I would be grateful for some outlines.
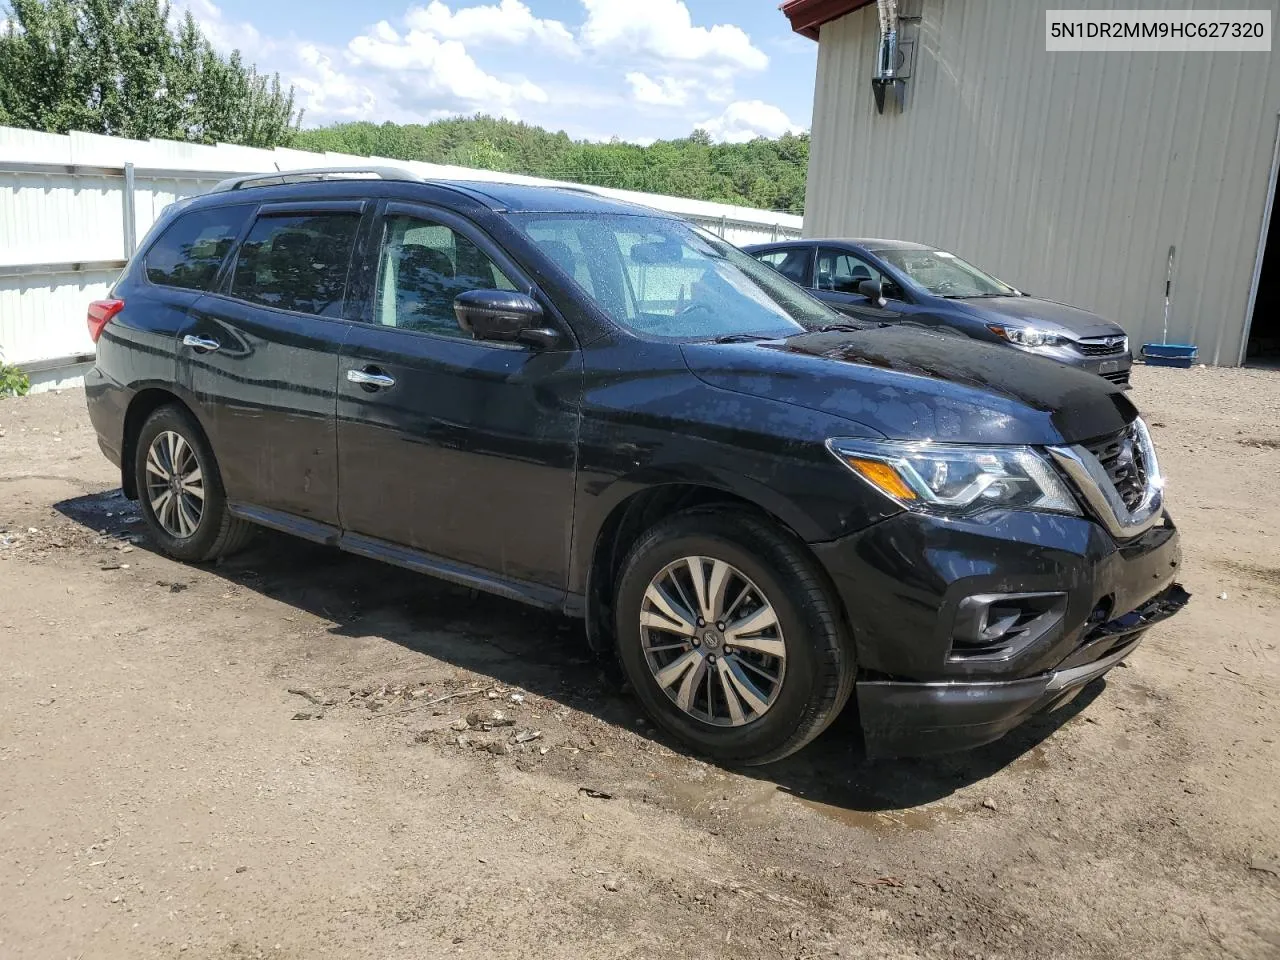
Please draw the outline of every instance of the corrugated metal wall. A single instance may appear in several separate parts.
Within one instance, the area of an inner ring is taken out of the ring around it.
[[[951,250],[1030,292],[1084,306],[1122,323],[1137,343],[1161,338],[1168,248],[1177,246],[1169,342],[1198,342],[1202,361],[1224,364],[1239,362],[1280,108],[1280,70],[1275,53],[1046,53],[1044,12],[1064,4],[1016,0],[923,0],[914,68],[905,109],[876,114],[870,87],[878,30],[874,5],[822,27],[804,230],[808,236],[877,236],[921,240]],[[1195,9],[1278,9],[1275,0],[1197,0]],[[1074,7],[1107,9],[1134,5],[1084,0]],[[1190,8],[1191,3],[1167,3],[1161,7]]]
[[[162,210],[176,199],[204,192],[225,177],[237,173],[335,166],[395,165],[425,178],[515,182],[575,186],[536,178],[457,167],[281,149],[265,150],[223,145],[210,146],[162,141],[133,141],[81,133],[59,136],[0,127],[0,354],[8,363],[29,364],[93,353],[85,322],[86,304],[105,295],[129,254],[124,166],[132,163],[136,169],[133,197],[133,236],[140,241]],[[801,217],[729,205],[588,186],[597,193],[679,214],[738,244],[800,236]]]

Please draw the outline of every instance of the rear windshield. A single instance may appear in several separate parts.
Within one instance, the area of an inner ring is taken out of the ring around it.
[[[179,216],[163,233],[147,252],[145,258],[146,277],[154,284],[192,290],[209,291],[221,266],[253,208],[249,205],[199,209]]]
[[[573,280],[579,289],[621,327],[646,337],[693,340],[748,334],[783,337],[842,320],[840,316],[770,268],[718,238],[683,221],[661,217],[571,214],[519,214],[511,217],[538,248]]]

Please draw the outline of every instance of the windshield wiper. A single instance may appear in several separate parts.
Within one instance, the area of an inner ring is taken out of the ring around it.
[[[777,339],[774,337],[760,334],[744,333],[738,333],[734,334],[727,334],[716,337],[713,342],[718,344],[739,343]]]

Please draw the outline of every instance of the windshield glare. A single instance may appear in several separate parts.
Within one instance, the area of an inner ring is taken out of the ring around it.
[[[933,295],[949,298],[1008,296],[1016,295],[1016,290],[950,253],[939,251],[900,249],[887,249],[873,251],[881,258],[907,275],[910,279]]]
[[[632,215],[520,214],[511,218],[545,255],[570,275],[582,292],[623,328],[645,337],[697,340],[749,334],[780,338],[839,321],[841,317],[773,270],[716,237],[681,220]]]

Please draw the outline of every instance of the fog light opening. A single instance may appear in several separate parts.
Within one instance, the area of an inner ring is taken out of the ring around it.
[[[953,630],[950,660],[1007,659],[1041,638],[1062,622],[1066,609],[1066,593],[987,594],[970,596],[961,601]]]

